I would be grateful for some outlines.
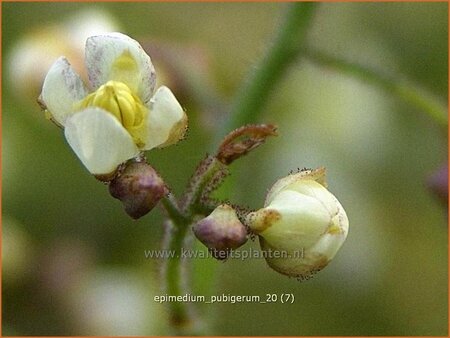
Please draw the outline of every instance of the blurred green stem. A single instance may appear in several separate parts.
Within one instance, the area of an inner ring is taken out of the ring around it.
[[[165,259],[163,268],[164,274],[165,292],[171,296],[181,297],[192,292],[190,283],[189,268],[186,266],[188,262],[183,256],[182,249],[188,250],[186,241],[191,227],[195,219],[195,215],[186,215],[180,207],[174,196],[170,194],[162,199],[162,203],[168,215],[169,220],[165,222],[166,232],[165,236],[164,249],[169,256]],[[192,303],[180,301],[172,301],[168,303],[170,326],[173,335],[204,335],[205,327],[201,318],[197,316]]]
[[[275,87],[293,61],[297,60],[301,53],[308,27],[309,28],[314,11],[318,4],[311,2],[299,2],[288,4],[282,23],[276,36],[265,56],[261,60],[237,94],[231,109],[230,117],[224,127],[224,131],[228,132],[243,125],[256,121],[267,101],[271,92]]]
[[[181,252],[185,236],[189,226],[190,222],[180,210],[176,201],[171,194],[161,200],[170,220],[166,222],[166,235],[164,248],[168,255],[173,255],[166,258],[164,269],[164,273],[165,285],[167,294],[174,296],[183,296],[187,291],[182,287],[186,284],[185,280],[187,276],[182,270],[182,261]],[[177,301],[168,303],[171,328],[178,334],[192,333],[192,329],[195,325],[195,321],[191,316],[192,314],[186,303]]]
[[[376,86],[398,97],[422,111],[426,114],[442,127],[446,128],[448,124],[447,107],[435,97],[414,85],[398,79],[394,77],[386,76],[368,68],[339,58],[322,52],[306,48],[302,54],[311,61],[321,66],[329,67],[341,72],[349,75]]]

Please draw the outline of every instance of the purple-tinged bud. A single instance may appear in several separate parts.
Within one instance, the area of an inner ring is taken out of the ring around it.
[[[228,258],[230,251],[243,245],[247,240],[247,232],[245,227],[238,218],[234,209],[228,205],[224,204],[219,206],[207,217],[194,224],[193,231],[195,235],[209,250],[216,259],[222,260]]]
[[[137,219],[143,216],[153,209],[157,204],[168,192],[167,187],[157,173],[151,166],[144,162],[130,162],[120,175],[110,182],[109,187],[110,194],[115,198],[119,199],[123,203],[125,210],[133,219]]]

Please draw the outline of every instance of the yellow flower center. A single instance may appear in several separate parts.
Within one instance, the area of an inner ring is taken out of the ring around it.
[[[117,81],[109,81],[100,87],[95,91],[82,100],[77,108],[84,109],[88,107],[98,107],[103,109],[113,115],[124,127],[131,135],[138,147],[142,147],[144,145],[142,139],[142,134],[145,129],[144,124],[148,111],[139,98],[133,94],[129,87],[125,83]]]

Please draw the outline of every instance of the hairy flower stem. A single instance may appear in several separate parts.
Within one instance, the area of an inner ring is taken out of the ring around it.
[[[183,260],[181,249],[185,246],[185,242],[192,220],[185,216],[179,207],[173,195],[170,194],[161,201],[167,213],[170,220],[165,222],[165,235],[164,248],[171,256],[164,261],[163,269],[166,293],[173,296],[181,296],[190,293],[189,282],[189,270],[184,266],[187,262]],[[168,302],[170,326],[174,335],[198,335],[202,334],[200,321],[190,303],[180,302]]]
[[[181,224],[167,221],[166,226],[166,249],[175,256],[166,259],[165,273],[166,289],[167,294],[174,296],[182,296],[190,291],[186,287],[188,278],[187,271],[183,271],[183,264],[185,263],[181,257],[181,251],[186,233],[189,228],[188,224]],[[196,325],[196,320],[189,303],[175,301],[168,303],[169,309],[170,323],[175,335],[184,334],[194,334]]]
[[[190,229],[196,218],[199,210],[204,209],[201,199],[222,177],[221,173],[224,169],[224,165],[218,161],[215,157],[208,157],[201,162],[191,181],[187,194],[184,199],[183,209],[181,208],[172,194],[168,195],[162,199],[162,204],[166,211],[170,220],[166,222],[166,235],[164,248],[173,256],[169,257],[165,260],[163,269],[166,291],[169,295],[176,296],[182,296],[190,292],[190,288],[189,267],[186,266],[188,262],[183,260],[182,255],[182,249],[186,244],[186,239]],[[171,326],[177,335],[198,335],[202,333],[202,324],[199,318],[195,314],[192,304],[181,302],[169,302],[169,313]]]
[[[211,192],[219,186],[228,173],[227,167],[214,156],[208,156],[204,159],[203,159],[197,167],[196,171],[193,176],[192,176],[185,194],[182,200],[182,210],[192,219],[197,214],[203,214],[205,203],[208,199]]]
[[[305,2],[289,4],[283,21],[275,39],[265,56],[243,86],[236,98],[228,122],[224,127],[224,131],[230,131],[250,122],[254,122],[261,113],[271,91],[276,85],[290,64],[298,58],[315,8],[318,4]],[[161,201],[167,212],[170,220],[167,230],[166,247],[176,256],[165,261],[165,279],[168,295],[182,295],[191,288],[183,261],[179,255],[185,242],[190,226],[198,215],[205,212],[209,194],[216,189],[226,175],[226,165],[218,161],[216,157],[207,157],[199,166],[193,176],[180,206],[171,195]],[[182,302],[171,302],[169,309],[172,326],[178,334],[202,334],[201,324],[190,308]]]

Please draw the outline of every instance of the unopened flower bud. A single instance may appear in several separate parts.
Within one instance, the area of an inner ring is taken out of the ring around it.
[[[247,232],[245,227],[238,218],[234,209],[228,205],[224,204],[219,206],[207,217],[201,220],[194,225],[193,230],[196,237],[206,246],[207,246],[213,256],[217,259],[226,259],[229,255],[230,251],[243,245],[247,240]]]
[[[121,174],[110,182],[109,189],[112,196],[122,201],[126,212],[130,216],[135,219],[142,217],[155,207],[161,198],[165,196],[168,192],[167,188],[164,183],[157,173],[151,166],[144,162],[130,162]]]
[[[324,167],[314,170],[306,170],[299,173],[290,175],[277,181],[267,195],[264,208],[251,213],[247,217],[248,226],[259,236],[261,248],[269,254],[265,256],[268,265],[280,273],[302,279],[309,279],[311,275],[325,267],[331,261],[346,238],[348,231],[348,218],[342,206],[338,201],[326,188]]]

